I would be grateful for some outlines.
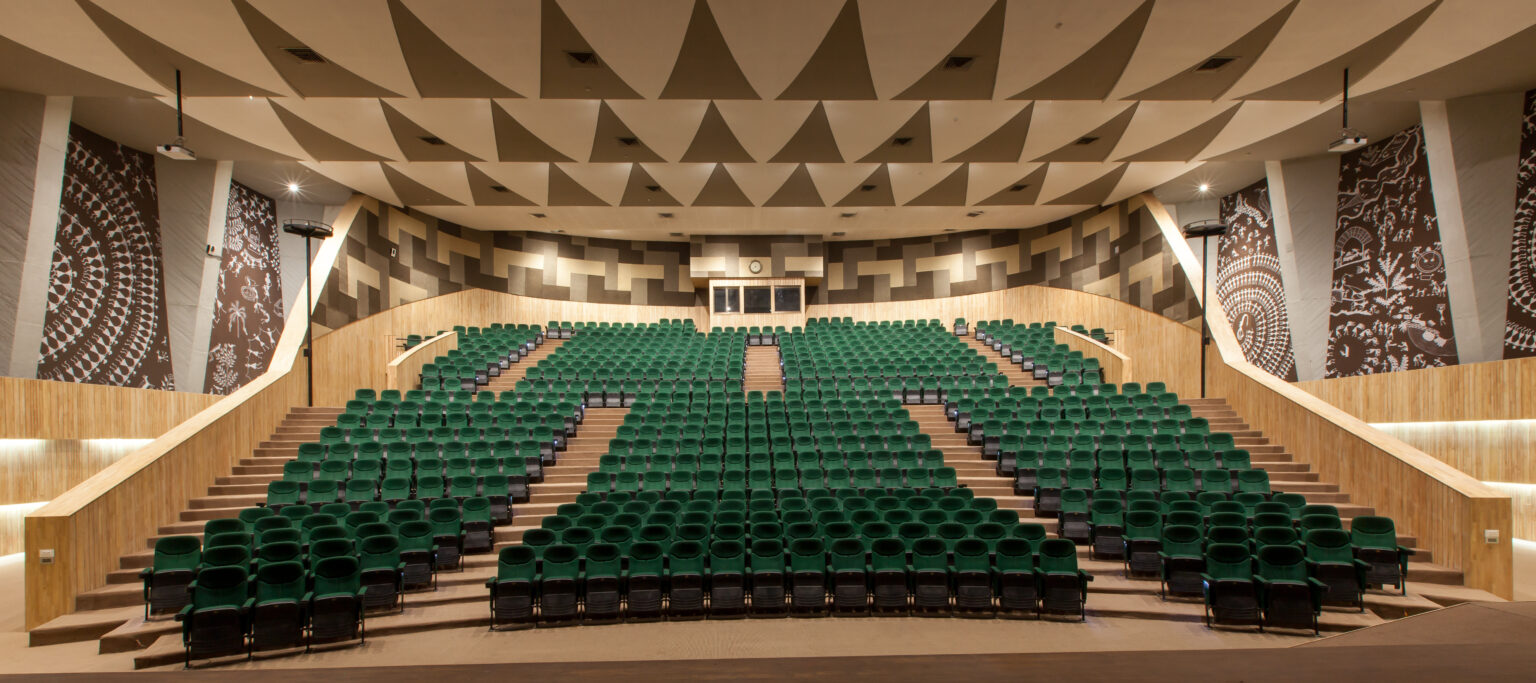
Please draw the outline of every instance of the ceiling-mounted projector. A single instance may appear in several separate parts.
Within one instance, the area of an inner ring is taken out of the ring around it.
[[[1351,151],[1368,145],[1368,138],[1361,134],[1346,134],[1332,143],[1328,147],[1328,151],[1334,153],[1343,153]]]
[[[182,138],[177,138],[170,143],[156,147],[156,151],[160,154],[170,159],[182,161],[191,161],[196,160],[195,152],[184,145]]]

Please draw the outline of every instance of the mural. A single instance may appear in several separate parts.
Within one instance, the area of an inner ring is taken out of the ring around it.
[[[275,200],[232,180],[227,207],[222,256],[205,378],[204,392],[215,394],[229,394],[266,371],[282,331],[284,319],[279,238],[275,213]]]
[[[37,378],[43,379],[171,390],[175,388],[169,344],[154,156],[124,146],[72,124],[67,148],[55,249],[51,268]]]
[[[1344,155],[1341,162],[1330,310],[1330,335],[1324,376],[1331,378],[1457,364],[1458,358],[1446,285],[1444,264],[1421,126],[1415,126],[1377,143]]]
[[[1509,290],[1504,341],[1504,359],[1536,356],[1536,89],[1525,94],[1516,190],[1517,202],[1515,216],[1509,276]]]
[[[1248,361],[1282,379],[1296,382],[1297,376],[1285,300],[1285,294],[1275,238],[1267,180],[1261,180],[1220,200],[1220,216],[1232,229],[1219,240],[1216,292]]]

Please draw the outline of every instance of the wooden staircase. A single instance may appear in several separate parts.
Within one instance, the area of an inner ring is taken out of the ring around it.
[[[743,390],[748,392],[753,391],[783,391],[783,385],[778,346],[750,346],[746,349],[743,380]]]

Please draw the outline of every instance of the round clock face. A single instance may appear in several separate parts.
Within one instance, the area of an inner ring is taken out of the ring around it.
[[[761,261],[757,260],[753,260],[747,265],[751,273],[756,274],[761,272],[763,267]]]

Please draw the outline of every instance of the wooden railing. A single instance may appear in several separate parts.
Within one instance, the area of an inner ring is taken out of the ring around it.
[[[1096,358],[1099,362],[1103,381],[1120,384],[1133,381],[1131,371],[1132,363],[1129,357],[1109,346],[1068,328],[1059,326],[1055,328],[1056,341],[1067,346],[1070,350],[1081,352],[1085,358]]]
[[[421,369],[437,357],[457,348],[458,336],[456,332],[450,331],[426,340],[412,348],[404,351],[385,367],[385,388],[402,392],[419,387]]]

